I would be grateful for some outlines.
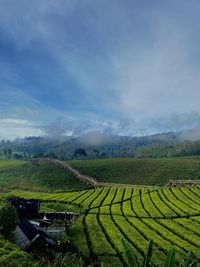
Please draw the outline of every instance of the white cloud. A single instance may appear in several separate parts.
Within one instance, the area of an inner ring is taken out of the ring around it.
[[[184,0],[179,13],[172,10],[169,14],[163,9],[155,4],[154,8],[143,9],[143,3],[140,8],[136,7],[132,14],[124,3],[101,1],[97,3],[87,0],[86,7],[78,1],[65,1],[41,0],[31,1],[19,0],[16,6],[16,1],[2,0],[0,4],[0,26],[18,50],[27,52],[28,48],[34,49],[34,44],[42,43],[51,57],[55,60],[62,72],[72,79],[79,91],[72,92],[77,98],[76,106],[70,111],[61,111],[59,105],[55,108],[49,106],[45,101],[41,102],[19,88],[21,84],[28,88],[28,84],[23,83],[23,74],[19,75],[17,70],[10,73],[9,66],[4,78],[16,86],[1,88],[0,125],[1,129],[0,136],[6,136],[6,128],[8,131],[7,135],[11,136],[11,132],[21,135],[27,133],[48,132],[55,128],[54,122],[60,116],[64,119],[57,129],[61,132],[76,133],[98,130],[109,131],[115,133],[141,135],[164,129],[173,129],[178,126],[174,121],[179,122],[179,127],[189,127],[194,124],[187,122],[188,114],[200,112],[199,100],[200,96],[199,59],[198,49],[194,49],[196,43],[199,43],[198,23],[192,25],[181,10],[188,14],[192,21],[191,11],[195,11],[195,5],[190,8]],[[62,83],[58,90],[63,92],[62,97],[66,96],[66,108],[68,104],[68,90]],[[80,107],[79,102],[84,101],[80,95],[87,99],[88,110]],[[172,119],[174,113],[178,114],[176,120]],[[169,6],[175,3],[171,0]],[[41,125],[40,129],[33,127]],[[195,121],[198,117],[192,116]]]
[[[31,125],[29,121],[27,120],[18,119],[8,118],[4,118],[6,119],[2,119],[1,118],[0,123],[10,125],[26,126],[30,126]]]
[[[11,118],[6,118],[8,119],[0,119],[0,138],[3,139],[13,139],[26,136],[37,136],[42,135],[45,133],[41,130],[37,128],[30,122],[26,120],[15,119]]]
[[[149,120],[169,116],[174,113],[200,112],[199,100],[200,96],[200,92],[199,88],[200,82],[199,73],[200,69],[199,65],[194,64],[195,58],[192,58],[192,45],[194,41],[190,39],[193,33],[189,32],[180,26],[176,25],[176,21],[158,17],[159,19],[152,18],[154,28],[151,33],[153,37],[152,41],[140,48],[135,49],[134,45],[130,44],[127,49],[128,56],[124,57],[124,51],[113,53],[113,60],[116,71],[117,71],[115,83],[115,91],[119,98],[118,108],[122,114],[126,117],[142,123],[144,119]]]

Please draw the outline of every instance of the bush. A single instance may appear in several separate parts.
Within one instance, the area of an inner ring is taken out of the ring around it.
[[[10,204],[6,204],[3,208],[0,209],[0,232],[5,239],[12,239],[13,237],[13,231],[14,231],[16,227],[19,222],[18,214],[17,213],[15,208]]]
[[[52,261],[47,263],[44,259],[41,261],[37,263],[36,262],[34,266],[30,266],[33,267],[83,267],[84,265],[82,259],[79,258],[75,255],[68,253],[64,254],[62,253],[58,253],[56,254],[55,254]]]
[[[24,267],[31,266],[31,257],[25,252],[21,251],[17,249],[15,250],[10,252],[9,254],[1,256],[0,261],[0,267],[2,266],[11,267]]]
[[[123,238],[122,242],[125,252],[127,258],[130,266],[133,267],[140,267],[140,266],[135,255],[131,249],[131,248],[128,241],[124,239]],[[176,252],[174,248],[171,248],[168,253],[166,257],[165,261],[162,266],[165,267],[175,267],[176,265]],[[197,266],[197,262],[195,258],[195,256],[190,250],[185,256],[184,260],[183,258],[183,263],[179,266],[182,267],[195,267]],[[152,253],[152,240],[150,240],[146,250],[146,252],[144,256],[144,261],[142,267],[152,267],[152,265],[150,262],[151,257]]]
[[[23,251],[16,246],[10,242],[1,238],[0,239],[0,267],[35,267],[38,265],[34,265],[34,262],[31,256],[27,253]]]

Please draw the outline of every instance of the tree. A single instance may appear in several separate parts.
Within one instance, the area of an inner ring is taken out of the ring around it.
[[[22,160],[23,158],[24,157],[19,154],[15,153],[14,152],[13,157],[14,159],[18,160]]]
[[[44,155],[44,153],[37,153],[33,155],[33,159],[42,158],[46,157]]]
[[[99,157],[99,150],[97,149],[93,149],[92,151],[96,159],[97,158]]]
[[[86,149],[81,148],[77,148],[79,149],[76,149],[73,155],[73,158],[86,157],[87,155],[86,151],[84,150]]]
[[[10,204],[6,204],[3,208],[0,209],[0,232],[5,239],[12,239],[13,235],[13,231],[14,231],[16,227],[19,222],[19,220],[17,212],[15,208]]]
[[[47,154],[45,154],[45,157],[53,159],[57,159],[57,155],[56,157],[55,153],[51,152]]]
[[[10,159],[12,155],[12,150],[10,149],[5,149],[7,148],[3,149],[3,154],[5,158]]]
[[[103,159],[108,157],[106,153],[104,152],[100,154],[100,158]]]

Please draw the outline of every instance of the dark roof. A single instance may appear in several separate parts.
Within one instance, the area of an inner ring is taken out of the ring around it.
[[[46,240],[46,238],[49,239],[50,238],[48,234],[39,226],[35,226],[37,225],[34,226],[38,233],[39,235],[40,233],[40,236],[44,237]]]
[[[18,225],[21,230],[27,238],[31,243],[35,241],[37,238],[42,237],[45,241],[51,245],[55,245],[56,244],[54,240],[50,237],[49,236],[42,228],[36,225],[34,225],[27,219],[21,219],[19,225]]]
[[[9,201],[16,209],[18,213],[20,218],[37,218],[38,213],[39,211],[40,205],[40,201],[36,199],[28,199],[20,198],[14,197],[16,198],[10,198]]]
[[[28,219],[23,219],[21,220],[20,221],[19,226],[20,228],[26,236],[30,241],[34,239],[39,234],[37,229],[30,223]]]

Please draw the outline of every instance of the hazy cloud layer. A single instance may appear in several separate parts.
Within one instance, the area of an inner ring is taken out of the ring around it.
[[[163,2],[128,0],[94,1],[42,0],[28,1],[24,0],[14,1],[1,0],[0,6],[0,138],[40,134],[47,134],[53,136],[85,134],[89,132],[97,132],[125,135],[142,135],[165,131],[176,131],[200,127],[200,107],[199,103],[200,95],[200,77],[199,22],[200,2],[196,0],[191,2],[184,0],[172,0]],[[26,121],[26,125],[21,124]]]

